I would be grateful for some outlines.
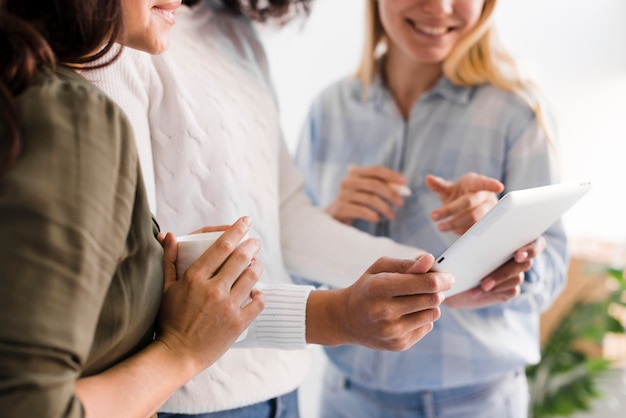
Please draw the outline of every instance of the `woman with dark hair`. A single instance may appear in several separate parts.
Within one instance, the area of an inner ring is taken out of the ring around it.
[[[261,270],[254,258],[260,243],[251,239],[229,254],[250,227],[249,217],[240,220],[223,235],[220,245],[212,247],[177,281],[174,263],[177,254],[174,236],[160,236],[165,252],[156,237],[157,225],[152,221],[130,125],[121,110],[107,96],[78,74],[109,53],[114,41],[155,54],[165,48],[179,2],[152,0],[1,0],[0,5],[0,135],[2,170],[0,177],[0,319],[0,405],[1,417],[146,417],[154,413],[172,392],[215,361],[263,308],[262,294],[251,290]],[[242,309],[240,305],[251,295],[252,301]]]
[[[434,259],[415,247],[397,244],[387,238],[374,238],[338,222],[309,203],[302,191],[302,182],[283,141],[265,53],[250,20],[284,19],[308,8],[308,1],[235,1],[203,0],[179,11],[177,25],[172,34],[172,46],[166,54],[152,57],[141,53],[126,54],[111,66],[86,75],[124,107],[132,122],[145,176],[152,207],[164,227],[178,234],[188,233],[199,225],[227,223],[244,213],[256,220],[250,234],[264,242],[258,257],[264,264],[263,289],[266,308],[252,324],[244,340],[234,345],[220,360],[171,397],[159,412],[163,417],[180,416],[245,418],[250,417],[298,417],[297,390],[310,368],[310,353],[306,348],[307,342],[335,346],[357,344],[372,348],[398,351],[406,349],[428,334],[438,316],[443,291],[451,285],[449,275],[428,272]],[[291,283],[290,273],[340,288],[331,290],[317,290]],[[513,265],[498,274],[517,276],[523,267]],[[417,262],[409,260],[423,254]]]

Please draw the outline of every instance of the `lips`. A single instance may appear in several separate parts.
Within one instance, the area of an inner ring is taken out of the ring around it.
[[[443,25],[430,25],[426,24],[418,23],[410,19],[406,19],[407,23],[409,23],[415,31],[425,35],[435,37],[439,37],[444,35],[448,33],[455,28]]]
[[[181,0],[177,0],[167,3],[154,5],[152,8],[154,12],[158,13],[161,16],[167,21],[173,25],[176,21],[176,11],[181,5]]]

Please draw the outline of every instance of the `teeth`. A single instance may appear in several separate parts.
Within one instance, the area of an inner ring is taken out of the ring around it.
[[[448,32],[448,28],[446,27],[436,27],[417,25],[418,24],[414,25],[416,29],[429,35],[438,36],[444,35],[444,34]]]
[[[168,10],[157,8],[156,7],[156,12],[160,14],[167,20],[171,22],[174,22],[176,19],[176,15],[175,11]]]

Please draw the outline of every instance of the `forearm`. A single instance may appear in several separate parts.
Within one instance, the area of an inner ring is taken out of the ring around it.
[[[78,380],[75,387],[75,393],[82,403],[87,418],[129,417],[145,418],[155,413],[172,393],[192,378],[200,371],[198,365],[191,360],[185,361],[184,357],[170,349],[167,345],[159,341],[155,341],[138,354],[100,374]]]
[[[280,221],[281,244],[285,263],[290,273],[320,283],[336,287],[345,287],[350,285],[377,259],[384,256],[405,259],[414,259],[425,252],[410,246],[399,244],[387,238],[375,237],[337,221],[320,209],[313,206],[305,194],[301,175],[295,167],[286,147],[282,144],[280,159]]]
[[[290,202],[281,208],[281,237],[284,260],[290,272],[298,276],[335,287],[345,287],[350,285],[377,259],[384,256],[402,259],[414,259],[426,252],[419,249],[397,243],[387,238],[375,237],[339,222],[317,208],[311,206],[305,196],[298,192],[292,197]]]

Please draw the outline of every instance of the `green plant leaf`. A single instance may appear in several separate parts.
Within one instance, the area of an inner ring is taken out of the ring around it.
[[[531,410],[534,418],[571,416],[577,412],[591,410],[594,401],[602,396],[596,382],[611,370],[611,360],[592,357],[575,349],[574,343],[581,340],[600,343],[607,332],[625,333],[624,326],[608,314],[609,304],[618,303],[625,306],[622,300],[622,293],[626,288],[623,270],[613,269],[605,269],[619,284],[620,289],[611,292],[604,301],[584,303],[580,302],[574,304],[568,314],[564,315],[542,348],[542,360],[538,364],[527,367],[526,372],[531,392]]]
[[[621,287],[621,289],[626,289],[626,280],[624,277],[624,269],[608,268],[607,273],[612,277],[617,280]]]

